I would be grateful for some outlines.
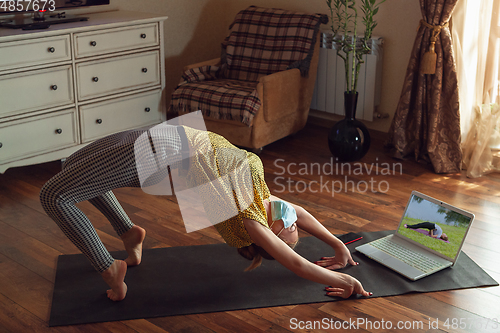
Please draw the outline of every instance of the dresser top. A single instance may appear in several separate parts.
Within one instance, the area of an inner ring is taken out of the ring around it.
[[[148,13],[144,13],[123,11],[109,11],[99,13],[83,14],[80,16],[88,17],[88,21],[82,21],[69,23],[55,24],[46,29],[38,30],[28,30],[4,28],[0,28],[0,42],[4,42],[21,39],[43,37],[57,35],[65,33],[88,31],[99,29],[123,26],[123,23],[132,24],[140,24],[154,22],[167,19],[167,17]]]

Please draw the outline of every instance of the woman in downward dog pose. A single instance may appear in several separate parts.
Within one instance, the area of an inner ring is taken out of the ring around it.
[[[44,185],[40,194],[40,200],[45,211],[88,259],[110,288],[106,293],[111,300],[119,301],[125,298],[127,290],[124,280],[128,266],[141,264],[142,244],[146,234],[144,229],[133,224],[111,191],[123,187],[143,187],[157,184],[179,169],[186,172],[186,182],[198,190],[208,215],[217,217],[217,212],[208,213],[208,207],[220,207],[216,202],[235,200],[237,213],[221,221],[211,221],[227,244],[238,249],[241,256],[253,261],[249,269],[253,269],[260,265],[262,258],[274,259],[299,276],[328,286],[327,295],[346,298],[353,294],[370,295],[356,278],[333,270],[356,264],[344,244],[303,208],[281,200],[271,195],[265,182],[262,162],[255,154],[236,148],[222,137],[216,134],[183,126],[162,125],[154,128],[121,132],[96,141],[73,154],[66,161],[62,170]],[[114,259],[104,246],[87,216],[76,207],[77,202],[88,201],[104,214],[122,240],[129,257],[123,261]],[[292,250],[298,240],[298,227],[331,246],[336,254],[313,264]],[[246,175],[251,181],[232,182],[231,186],[213,185],[209,181],[230,173],[243,164],[247,163],[249,171]],[[246,196],[252,198],[245,203],[241,198]],[[213,193],[206,192],[207,188],[215,189]]]

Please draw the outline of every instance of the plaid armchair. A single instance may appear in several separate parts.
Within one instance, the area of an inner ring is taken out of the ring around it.
[[[220,134],[236,145],[254,149],[259,148],[298,131],[304,127],[307,120],[316,77],[319,48],[317,41],[320,24],[329,21],[325,15],[296,13],[289,11],[252,6],[238,13],[230,28],[230,32],[222,44],[222,53],[220,58],[186,67],[180,83],[173,93],[169,110],[171,114],[176,115],[201,110],[208,130]]]

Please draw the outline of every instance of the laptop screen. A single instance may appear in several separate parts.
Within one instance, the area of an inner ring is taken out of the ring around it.
[[[400,235],[410,239],[453,260],[457,257],[469,227],[473,219],[473,215],[455,208],[431,198],[427,199],[424,195],[417,195],[414,191],[407,205],[404,215],[397,232]]]

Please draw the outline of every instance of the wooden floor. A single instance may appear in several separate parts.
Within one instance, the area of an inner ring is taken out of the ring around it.
[[[297,329],[292,318],[303,322],[327,319],[353,321],[362,318],[374,322],[378,321],[407,322],[408,328],[414,322],[423,322],[424,329],[393,330],[391,331],[500,332],[500,327],[495,321],[500,321],[500,288],[496,287],[368,299],[206,314],[182,316],[49,328],[48,324],[57,258],[61,254],[79,253],[52,220],[45,215],[38,200],[40,187],[61,168],[59,161],[41,165],[9,169],[0,178],[0,332],[259,332],[306,331]],[[383,150],[383,135],[375,132],[370,153],[362,160],[371,172],[354,164],[350,176],[347,169],[333,170],[333,176],[328,169],[312,173],[310,165],[318,162],[321,166],[330,164],[330,155],[327,145],[327,127],[312,123],[296,135],[267,146],[261,155],[265,168],[267,182],[273,194],[303,206],[319,219],[332,233],[387,230],[396,228],[411,190],[418,190],[475,213],[476,219],[464,248],[465,252],[496,280],[500,282],[499,247],[500,229],[500,174],[493,174],[477,179],[467,179],[464,174],[448,175],[437,175],[427,166],[410,161],[402,162],[388,157]],[[176,198],[147,196],[139,189],[120,189],[115,193],[134,222],[146,228],[149,233],[144,246],[148,248],[217,243],[222,241],[215,231],[210,229],[188,234],[181,230],[182,224]],[[109,250],[121,250],[121,243],[106,220],[87,202],[80,205],[89,216]],[[321,192],[315,182],[322,178],[323,182],[337,180],[343,187],[341,192],[333,194],[325,189]],[[361,326],[357,329],[342,330],[348,332],[385,331]],[[344,183],[350,180],[360,187],[352,191],[352,184],[346,192]],[[439,330],[429,330],[429,322],[439,322]],[[465,329],[453,329],[463,323],[467,324]]]

